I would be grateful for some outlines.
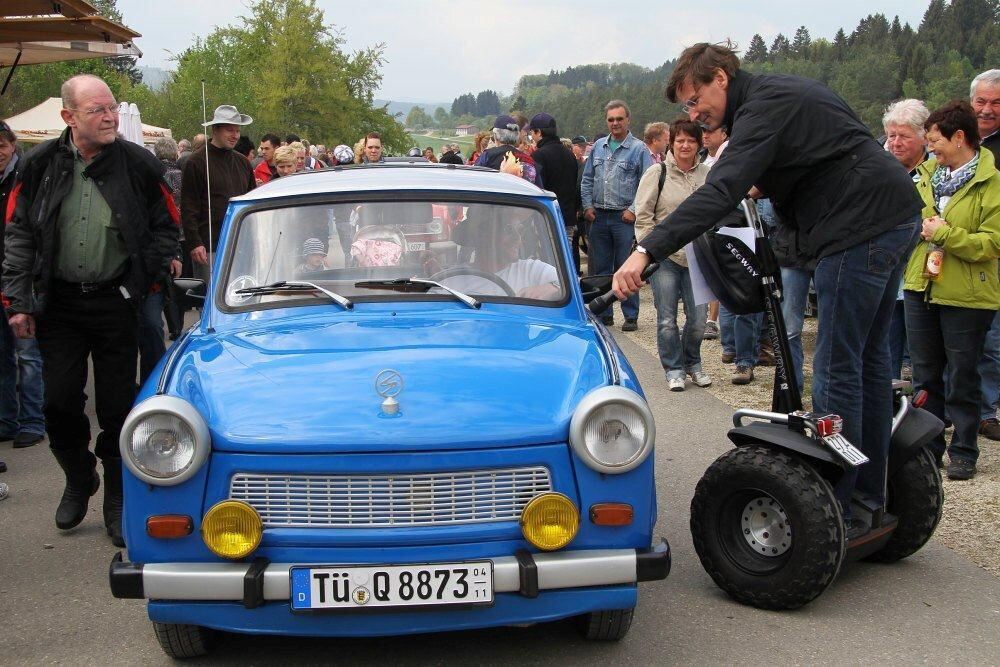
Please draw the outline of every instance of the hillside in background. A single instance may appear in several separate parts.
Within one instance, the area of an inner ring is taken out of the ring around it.
[[[387,106],[387,110],[390,115],[396,116],[402,124],[407,116],[414,107],[420,107],[430,114],[433,114],[436,108],[440,107],[447,111],[451,106],[451,102],[406,102],[378,99],[373,99],[373,105],[378,106]]]

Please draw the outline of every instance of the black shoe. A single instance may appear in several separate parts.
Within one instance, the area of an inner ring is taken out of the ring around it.
[[[125,547],[125,542],[122,535],[123,484],[122,475],[122,462],[120,458],[103,460],[104,474],[104,494],[103,513],[106,529],[114,546],[119,547]]]
[[[849,541],[856,539],[868,533],[871,528],[869,523],[861,519],[853,517],[845,520],[845,525],[846,539]]]
[[[1000,441],[1000,421],[996,418],[988,418],[981,421],[978,433],[988,439],[995,441]]]
[[[17,434],[13,441],[13,448],[26,448],[37,444],[43,441],[46,435],[42,434],[24,432]]]
[[[608,316],[602,316],[601,319],[602,323],[606,326],[613,326],[614,324],[614,317],[610,315]]]
[[[959,460],[951,460],[947,468],[947,475],[950,480],[957,480],[962,481],[972,479],[976,474],[976,464],[971,461],[957,459]]]
[[[100,485],[100,479],[95,469],[97,459],[88,451],[52,450],[66,477],[66,486],[56,512],[55,520],[58,529],[67,530],[80,524],[86,516],[89,498],[96,493]]]
[[[637,318],[626,318],[621,328],[622,332],[630,332],[637,331]]]

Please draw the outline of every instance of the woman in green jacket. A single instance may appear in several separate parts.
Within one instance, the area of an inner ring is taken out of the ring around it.
[[[977,121],[969,103],[956,100],[933,112],[925,123],[927,142],[934,157],[921,165],[917,188],[925,204],[921,238],[908,263],[904,276],[905,319],[916,390],[925,389],[929,395],[925,408],[943,419],[945,407],[954,425],[947,472],[950,479],[971,479],[975,474],[978,451],[977,438],[981,389],[977,363],[982,355],[985,336],[1000,305],[1000,279],[997,260],[1000,255],[1000,175],[991,152],[980,147]],[[946,449],[943,434],[931,444],[940,461]],[[927,278],[929,264],[931,272],[938,271],[936,279]]]

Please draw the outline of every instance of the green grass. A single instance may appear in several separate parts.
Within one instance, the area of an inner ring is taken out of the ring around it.
[[[432,147],[436,154],[440,154],[442,145],[446,143],[456,143],[460,145],[462,149],[462,153],[467,159],[473,151],[473,144],[474,136],[461,137],[449,136],[445,137],[429,136],[421,134],[409,134],[413,146],[417,146],[422,150],[428,147]]]

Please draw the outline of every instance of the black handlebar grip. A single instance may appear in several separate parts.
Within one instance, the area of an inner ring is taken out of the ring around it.
[[[599,314],[609,307],[617,298],[612,290],[596,298],[587,305],[593,314]],[[643,282],[647,281],[652,274],[659,268],[659,263],[653,262],[646,267],[640,277]]]

